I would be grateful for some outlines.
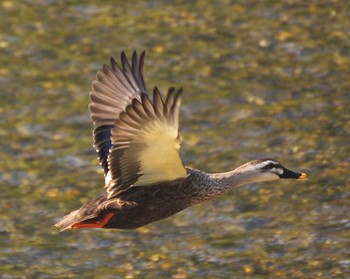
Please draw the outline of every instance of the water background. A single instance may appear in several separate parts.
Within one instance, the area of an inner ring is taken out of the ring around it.
[[[289,0],[277,1],[72,1],[39,0],[13,1],[0,2],[0,271],[0,278],[254,278],[350,278],[350,108],[350,5],[348,1]],[[53,225],[64,215],[103,191],[103,178],[92,145],[92,129],[87,108],[89,91],[96,72],[112,56],[118,57],[123,49],[130,55],[134,49],[139,51],[146,50],[145,76],[149,92],[156,84],[164,92],[169,86],[184,87],[183,102],[181,110],[182,158],[187,165],[210,172],[228,171],[252,159],[264,157],[276,158],[293,170],[308,172],[307,181],[286,181],[248,185],[233,191],[220,199],[188,209],[166,220],[132,231],[102,230],[83,230],[60,233]]]

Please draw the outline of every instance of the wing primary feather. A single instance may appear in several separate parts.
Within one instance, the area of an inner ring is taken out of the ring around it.
[[[121,61],[124,73],[125,72],[129,72],[130,74],[131,70],[131,67],[126,56],[125,51],[122,51],[121,54]]]
[[[154,106],[153,104],[154,110],[154,111],[157,117],[163,122],[165,122],[165,118],[163,114],[164,108],[164,103],[158,88],[156,86],[153,91],[153,100]]]
[[[181,103],[182,88],[180,88],[176,93],[174,99],[173,104],[170,111],[171,121],[171,122],[178,131],[179,110]]]
[[[139,91],[137,87],[135,88],[134,84],[129,78],[124,69],[124,66],[122,69],[119,65],[115,59],[116,58],[111,57],[110,60],[111,66],[113,71],[110,71],[110,73],[114,75],[118,80],[122,86],[123,86],[125,91],[132,93],[132,95],[136,97],[137,95],[138,94],[134,94]],[[127,62],[127,58],[125,56],[125,52],[124,54],[124,58]],[[123,56],[121,53],[121,57]]]
[[[93,132],[94,142],[94,146],[98,154],[98,160],[104,171],[104,173],[106,176],[109,170],[107,159],[109,154],[109,152],[112,146],[111,141],[111,129],[115,126],[113,125],[104,125],[97,127]]]
[[[110,57],[110,61],[113,71],[118,72],[122,72],[122,70],[118,64],[114,57]]]
[[[140,125],[142,125],[139,123],[142,123],[143,119],[139,116],[132,105],[130,105],[125,109],[127,110],[125,110],[130,118],[131,118]]]
[[[114,103],[120,103],[128,101],[128,100],[127,96],[123,96],[121,92],[118,89],[114,88],[114,89],[110,87],[104,83],[97,80],[96,80],[92,83],[92,87],[93,91],[96,91],[97,93],[98,94],[112,98]]]
[[[99,81],[107,86],[112,89],[120,89],[116,86],[118,85],[113,81],[111,75],[110,77],[110,72],[111,74],[112,70],[109,65],[105,64],[104,64],[102,68],[102,71],[98,71],[96,76],[98,81]]]
[[[90,117],[94,125],[113,125],[115,123],[116,119],[111,118],[109,114],[100,113],[96,113],[92,112],[91,113]]]
[[[172,86],[170,89],[169,87],[168,93],[164,102],[163,110],[163,114],[166,120],[169,121],[170,114],[170,110],[173,98],[173,93],[175,89]]]
[[[170,115],[170,111],[174,101],[175,89],[176,88],[173,87],[169,88],[167,96],[165,102],[165,106],[167,109],[167,114],[169,120]]]
[[[132,106],[135,111],[140,117],[142,121],[145,121],[148,117],[143,108],[142,104],[139,100],[135,99],[132,102]]]
[[[149,119],[155,119],[155,115],[152,103],[151,102],[146,94],[142,94],[141,97],[143,108],[147,115]]]
[[[131,66],[130,65],[126,56],[125,52],[123,51],[121,54],[121,61],[125,78],[126,78],[131,86],[132,86],[135,91],[140,91],[137,85],[134,80],[135,79],[133,75]]]
[[[138,90],[138,89],[133,86],[133,84],[125,73],[124,71],[119,65],[116,60],[112,57],[111,56],[110,61],[113,70],[111,73],[117,78],[126,91],[131,93],[134,97],[138,97],[138,94],[134,94],[139,91]]]
[[[119,104],[118,101],[117,101],[109,96],[110,95],[104,95],[99,92],[95,91],[91,91],[89,94],[89,95],[91,102],[98,103],[106,105],[110,105],[114,107],[115,107]]]
[[[96,76],[96,80],[93,83],[93,88],[100,86],[104,86],[105,90],[95,90],[98,91],[102,91],[104,95],[108,95],[113,98],[120,103],[128,104],[134,98],[138,96],[138,95],[134,88],[129,83],[122,72],[117,64],[114,65],[115,71],[109,67],[104,69],[103,72],[99,71]],[[111,57],[111,64],[116,62]],[[124,110],[124,106],[123,107]]]
[[[91,103],[90,106],[89,106],[92,112],[101,113],[106,113],[111,115],[111,116],[115,114],[116,109],[113,107],[106,105],[98,103]],[[117,119],[117,114],[116,117]]]
[[[135,50],[132,55],[132,70],[133,76],[138,86],[140,91],[144,93],[146,93],[146,89],[145,88],[143,79],[141,75],[139,64],[137,56],[137,52]]]
[[[139,61],[139,69],[141,80],[143,85],[144,93],[148,92],[147,91],[145,82],[144,78],[144,74],[143,69],[144,65],[145,53],[146,55],[145,51],[143,51],[140,56]]]
[[[165,103],[166,107],[171,108],[172,104],[173,104],[175,89],[176,88],[172,87],[170,88],[169,88]]]
[[[133,92],[134,88],[133,89],[125,78],[119,67],[115,68],[118,69],[115,71],[108,66],[109,65],[104,65],[103,69],[97,73],[97,80],[103,83],[105,79],[109,83],[109,87],[110,87],[121,93],[119,97],[124,97],[124,96],[123,92],[127,91],[129,92]]]
[[[125,111],[123,112],[119,115],[119,119],[124,122],[128,125],[136,129],[140,129],[141,126],[139,122],[136,121]]]

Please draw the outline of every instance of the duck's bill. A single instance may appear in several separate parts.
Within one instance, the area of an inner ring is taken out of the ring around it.
[[[280,176],[280,178],[287,179],[303,179],[307,177],[307,176],[305,173],[301,173],[295,172],[285,168],[283,171],[283,172]]]

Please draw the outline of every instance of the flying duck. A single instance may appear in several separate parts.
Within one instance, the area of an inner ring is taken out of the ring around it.
[[[124,52],[121,53],[120,65],[114,58],[110,58],[110,65],[105,64],[92,83],[89,108],[92,121],[96,128],[93,130],[94,146],[98,154],[98,160],[104,172],[104,184],[105,192],[99,197],[85,203],[78,209],[70,213],[55,225],[62,231],[68,229],[94,228],[135,229],[153,222],[164,219],[193,205],[214,199],[236,187],[244,184],[282,179],[300,179],[306,177],[305,173],[294,172],[286,168],[277,160],[265,158],[251,161],[231,171],[222,173],[206,173],[199,170],[184,166],[179,153],[181,142],[181,136],[179,132],[179,114],[182,89],[170,88],[164,97],[156,86],[151,97],[147,92],[143,72],[145,52],[138,57],[134,50],[130,64]]]

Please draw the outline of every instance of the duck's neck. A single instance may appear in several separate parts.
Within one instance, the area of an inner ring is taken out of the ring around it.
[[[232,189],[249,183],[265,181],[259,172],[255,172],[254,170],[250,170],[243,167],[238,168],[228,172],[222,173],[209,174],[210,179],[216,184],[217,192],[218,196]]]
[[[229,191],[239,186],[249,183],[266,181],[274,179],[265,175],[258,170],[253,168],[251,164],[248,163],[237,168],[232,171],[222,173],[218,173],[210,174],[201,172],[201,171],[188,168],[187,170],[191,177],[191,184],[194,188],[185,185],[186,192],[190,188],[192,188],[194,192],[192,198],[193,199],[189,199],[191,205],[216,198]]]

